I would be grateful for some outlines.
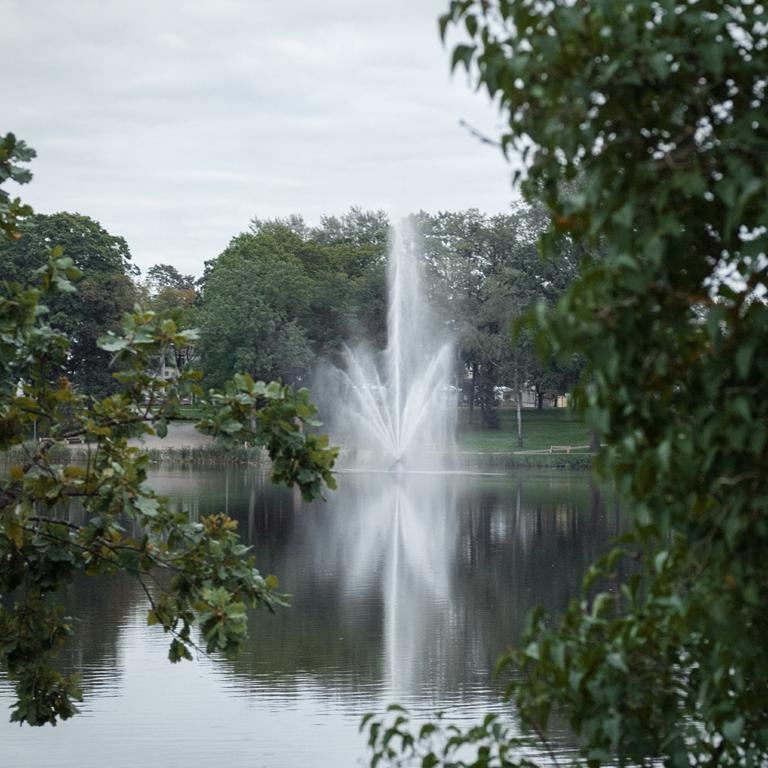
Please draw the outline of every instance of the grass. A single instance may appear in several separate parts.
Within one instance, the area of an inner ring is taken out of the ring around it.
[[[590,432],[583,420],[567,409],[524,409],[522,415],[523,448],[518,448],[517,441],[516,412],[514,408],[503,407],[498,410],[502,425],[496,430],[483,429],[481,425],[481,415],[477,409],[471,414],[467,408],[460,409],[457,439],[458,446],[461,451],[484,453],[509,453],[520,450],[527,451],[548,449],[553,445],[583,446],[590,444]]]
[[[459,453],[454,464],[454,469],[459,471],[478,472],[503,473],[518,469],[559,470],[588,470],[592,468],[593,458],[592,454],[584,452],[567,454],[561,453],[550,454],[490,453],[479,453]]]
[[[183,464],[206,465],[243,464],[259,463],[265,459],[261,449],[253,448],[223,446],[213,442],[213,444],[199,447],[189,447],[157,449],[153,448],[146,451],[149,456],[150,462],[154,464]]]
[[[179,407],[179,415],[182,420],[198,421],[210,415],[210,411],[197,405],[183,405]]]
[[[553,445],[584,446],[590,443],[590,434],[585,422],[567,409],[523,410],[523,449],[518,449],[516,435],[516,414],[514,408],[505,407],[499,409],[501,425],[499,430],[482,429],[480,410],[470,413],[466,407],[459,410],[457,446],[462,455],[456,458],[465,469],[505,470],[515,468],[556,468],[585,469],[590,466],[592,457],[585,448],[575,453],[527,454],[518,451],[545,451]],[[203,465],[255,463],[263,459],[260,450],[225,447],[215,443],[201,447],[152,449],[148,451],[151,463],[193,464]],[[0,466],[23,462],[28,457],[33,443],[0,453]],[[57,446],[52,454],[59,461],[75,460],[82,450],[82,446]],[[183,415],[189,418],[202,417],[200,411],[193,406],[187,406]]]

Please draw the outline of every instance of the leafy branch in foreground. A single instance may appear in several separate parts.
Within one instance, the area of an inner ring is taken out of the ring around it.
[[[145,435],[165,435],[168,423],[179,416],[182,398],[191,392],[202,398],[197,372],[182,369],[174,379],[160,379],[153,374],[157,360],[168,359],[171,349],[190,343],[194,334],[145,311],[126,316],[122,334],[103,338],[100,346],[113,353],[120,391],[103,399],[81,396],[60,373],[68,352],[68,340],[46,323],[46,301],[58,292],[73,292],[78,270],[54,248],[49,263],[35,274],[36,285],[4,284],[0,293],[0,451],[23,451],[24,459],[10,466],[0,486],[0,662],[14,684],[17,698],[11,719],[37,726],[73,716],[81,694],[76,675],[63,676],[54,666],[55,657],[72,632],[74,619],[64,616],[55,598],[79,571],[89,576],[123,571],[138,579],[149,601],[148,623],[161,625],[172,637],[169,652],[171,662],[190,657],[195,644],[192,627],[197,623],[206,651],[234,655],[246,639],[246,608],[260,605],[270,609],[285,603],[274,576],[263,577],[236,532],[236,522],[219,513],[192,523],[184,512],[172,511],[165,498],[155,494],[147,480],[148,456],[129,440]],[[323,486],[335,487],[332,469],[337,450],[308,429],[318,425],[307,391],[258,382],[240,375],[202,405],[209,416],[197,425],[203,432],[227,440],[245,441],[266,448],[273,463],[273,480],[299,487],[307,500],[319,496]],[[54,447],[77,440],[85,443],[81,463],[56,463]],[[83,510],[74,523],[66,513],[73,502]],[[42,437],[30,444],[33,432]]]
[[[433,721],[420,724],[412,722],[408,711],[398,705],[389,705],[386,718],[375,718],[373,713],[366,714],[361,721],[360,730],[369,729],[368,745],[374,754],[371,763],[373,768],[382,760],[397,767],[430,768],[441,766],[448,768],[536,768],[536,764],[521,754],[523,750],[530,749],[530,741],[513,735],[508,725],[497,714],[488,714],[478,723],[467,728],[444,722],[441,714]]]
[[[610,0],[454,0],[440,25],[467,37],[453,48],[453,60],[499,103],[508,121],[503,147],[521,151],[526,168],[523,192],[548,204],[553,224],[541,244],[545,258],[557,256],[559,238],[568,237],[585,249],[580,275],[553,309],[537,307],[530,316],[543,355],[582,353],[588,365],[578,399],[605,446],[597,468],[614,483],[634,514],[631,532],[589,572],[583,593],[558,621],[534,612],[519,649],[501,660],[515,674],[509,690],[526,729],[540,741],[549,737],[554,713],[566,717],[586,765],[763,766],[768,762],[768,613],[768,303],[768,159],[766,7],[752,2],[645,0],[621,3]],[[379,740],[373,740],[374,760],[391,759]]]

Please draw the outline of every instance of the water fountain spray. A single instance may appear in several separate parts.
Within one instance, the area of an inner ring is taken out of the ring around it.
[[[343,393],[337,412],[341,417],[346,443],[357,449],[359,457],[364,454],[381,469],[398,470],[424,467],[427,455],[433,458],[432,465],[436,465],[452,444],[455,415],[455,399],[451,396],[452,344],[437,326],[422,287],[417,234],[411,222],[406,222],[393,229],[388,266],[388,283],[387,346],[383,354],[375,355],[362,348],[347,351],[346,370],[341,373]]]

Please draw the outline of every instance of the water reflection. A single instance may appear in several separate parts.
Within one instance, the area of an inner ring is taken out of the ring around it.
[[[100,766],[97,744],[122,752],[115,765],[217,765],[225,754],[227,766],[353,765],[364,749],[355,727],[361,713],[397,699],[419,712],[443,709],[466,718],[497,704],[498,687],[490,673],[496,656],[519,637],[528,608],[539,602],[552,611],[562,610],[577,591],[585,569],[623,524],[616,506],[581,475],[486,477],[370,474],[341,476],[341,490],[327,501],[304,504],[295,494],[269,486],[257,471],[179,471],[156,473],[154,485],[193,517],[227,509],[254,548],[261,570],[279,574],[282,588],[293,594],[292,607],[273,616],[258,610],[250,617],[250,643],[235,662],[203,659],[199,665],[167,665],[167,639],[155,628],[146,628],[141,590],[127,578],[79,579],[65,597],[73,613],[82,617],[76,640],[63,659],[64,666],[82,671],[87,698],[86,716],[45,732],[10,727],[0,713],[0,761],[4,765]],[[10,701],[0,683],[0,704]]]
[[[233,474],[218,485],[257,554],[262,570],[280,574],[282,587],[293,594],[292,608],[273,617],[257,611],[251,619],[251,647],[230,669],[247,689],[249,680],[291,687],[299,677],[309,675],[325,687],[409,700],[424,708],[464,700],[468,690],[486,700],[496,697],[490,674],[496,656],[519,637],[529,608],[539,602],[552,611],[562,610],[577,590],[586,567],[603,550],[622,522],[607,511],[601,495],[580,476],[523,476],[519,478],[378,474],[342,476],[342,490],[326,502],[304,504],[294,495],[263,488],[258,478]],[[189,503],[192,495],[201,515],[212,511],[216,494],[209,478],[198,478],[196,489],[168,475],[166,492],[174,491],[179,504]]]

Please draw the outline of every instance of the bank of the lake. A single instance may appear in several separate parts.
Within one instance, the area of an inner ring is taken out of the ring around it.
[[[481,471],[500,472],[521,469],[589,470],[593,457],[589,450],[590,434],[584,421],[568,409],[524,409],[523,414],[523,446],[518,448],[516,414],[513,408],[499,408],[500,425],[498,429],[482,428],[480,411],[463,408],[459,411],[455,450],[451,452],[449,464],[456,471]],[[193,419],[203,415],[192,409],[184,411],[186,419],[168,424],[168,434],[163,438],[148,436],[135,443],[146,449],[153,464],[168,464],[201,466],[260,464],[268,463],[268,459],[260,450],[250,447],[225,446],[196,431]],[[76,444],[55,449],[62,460],[73,459],[87,450],[87,446]],[[23,459],[28,448],[20,447],[5,457],[13,462]]]
[[[586,470],[591,467],[593,455],[590,451],[590,432],[584,420],[571,410],[559,408],[541,409],[524,409],[522,415],[523,446],[518,446],[516,411],[511,407],[498,408],[499,426],[496,430],[482,427],[482,415],[479,408],[472,410],[464,407],[458,410],[456,444],[449,463],[457,470],[481,471],[501,471],[517,469],[551,469]],[[258,452],[245,448],[226,448],[193,432],[193,423],[189,421],[171,425],[166,439],[150,439],[146,444],[153,460],[162,460],[174,462],[212,464],[224,462],[237,463],[257,461],[261,458]],[[190,408],[183,413],[188,418],[200,418],[202,414]]]

